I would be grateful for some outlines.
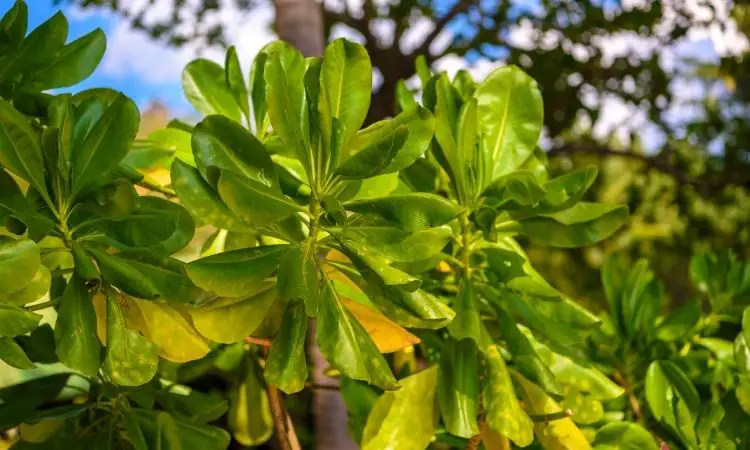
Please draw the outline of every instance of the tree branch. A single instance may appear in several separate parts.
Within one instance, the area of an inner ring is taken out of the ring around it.
[[[618,151],[606,146],[594,144],[571,144],[551,149],[546,153],[550,158],[564,154],[572,155],[570,154],[581,153],[595,154],[603,156],[616,156],[638,161],[643,163],[648,167],[665,173],[674,177],[679,183],[699,188],[704,184],[699,180],[694,179],[678,168],[660,159],[628,151]]]
[[[279,444],[280,450],[300,450],[300,446],[290,419],[283,404],[279,391],[275,386],[268,384],[267,390],[269,401],[269,405],[272,413],[274,426]]]
[[[460,14],[467,11],[472,6],[478,2],[475,0],[458,0],[458,2],[442,17],[435,21],[435,27],[427,36],[419,47],[411,53],[412,55],[427,54],[429,53],[429,47],[432,43],[448,24]]]

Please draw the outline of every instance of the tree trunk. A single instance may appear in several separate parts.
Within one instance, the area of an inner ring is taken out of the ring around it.
[[[323,21],[320,6],[315,0],[273,0],[276,14],[276,24],[277,32],[280,38],[290,43],[297,48],[306,56],[321,56],[324,50]]]
[[[316,0],[273,0],[276,13],[276,27],[279,37],[299,49],[306,56],[322,56],[324,49],[324,36],[322,10]],[[318,389],[313,392],[313,409],[315,424],[315,448],[319,450],[356,450],[357,446],[349,435],[347,423],[347,411],[339,391],[330,389]],[[327,365],[315,341],[315,324],[313,320],[308,337],[308,349],[313,368],[313,383],[317,385],[338,385],[337,381],[323,375],[323,371]]]

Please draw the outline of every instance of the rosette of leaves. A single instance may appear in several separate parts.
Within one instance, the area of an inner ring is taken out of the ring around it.
[[[37,363],[61,363],[74,371],[34,380],[0,390],[3,407],[0,417],[0,430],[21,425],[22,447],[51,439],[61,446],[131,446],[139,449],[156,448],[159,442],[182,443],[183,448],[226,448],[228,433],[205,424],[226,412],[227,402],[175,385],[165,389],[155,377],[161,357],[169,360],[184,361],[200,358],[209,352],[208,342],[195,330],[186,311],[187,305],[200,302],[211,296],[190,282],[179,261],[169,256],[184,247],[193,237],[194,223],[186,209],[161,197],[139,197],[132,183],[140,177],[121,161],[129,151],[139,125],[139,111],[132,100],[115,91],[100,89],[52,96],[39,91],[82,80],[97,65],[102,52],[89,49],[86,37],[65,46],[66,22],[59,14],[26,35],[26,4],[18,1],[0,21],[5,50],[0,59],[0,72],[9,74],[0,104],[0,322],[0,359],[18,369],[34,369]],[[56,312],[55,326],[41,325],[42,313],[53,307]],[[40,108],[27,108],[23,96],[36,89]],[[51,69],[54,76],[49,79],[44,74]]]
[[[601,420],[603,401],[621,397],[624,391],[600,372],[582,354],[586,337],[601,321],[551,286],[533,269],[515,237],[521,237],[553,246],[572,247],[592,244],[607,237],[619,227],[627,215],[625,206],[580,202],[597,174],[593,167],[548,180],[543,154],[537,147],[542,128],[542,101],[536,83],[516,67],[501,67],[477,85],[466,72],[459,72],[452,81],[445,73],[433,75],[422,68],[422,103],[435,116],[435,131],[430,154],[402,172],[401,177],[412,190],[438,190],[460,212],[451,225],[454,239],[429,263],[405,265],[404,270],[422,274],[426,289],[444,299],[457,314],[444,331],[423,336],[428,355],[439,367],[435,395],[445,432],[438,437],[446,443],[455,441],[455,436],[505,448],[511,443],[522,448],[533,443],[535,433],[543,448],[588,449],[589,443],[575,423],[591,423]],[[402,84],[397,100],[405,113],[420,108]],[[391,210],[374,208],[363,212],[377,220],[391,220]],[[365,430],[382,417],[373,408]],[[411,426],[405,424],[399,431],[408,435]],[[573,409],[573,419],[564,411]]]
[[[233,48],[229,50],[225,66],[199,59],[186,66],[182,81],[189,101],[207,116],[193,128],[191,139],[193,163],[177,158],[171,167],[172,186],[183,204],[199,222],[220,228],[205,248],[207,256],[187,264],[186,273],[197,286],[219,297],[189,311],[198,330],[214,342],[233,343],[254,336],[274,339],[265,363],[265,381],[290,394],[303,389],[308,374],[304,351],[309,317],[317,319],[317,344],[331,365],[345,375],[389,390],[399,387],[382,352],[391,352],[419,341],[401,327],[438,328],[449,322],[454,313],[436,297],[420,289],[421,281],[396,267],[395,263],[426,259],[440,251],[452,236],[448,223],[459,214],[461,208],[432,193],[396,193],[399,171],[425,154],[433,135],[434,120],[430,112],[420,107],[362,129],[370,100],[372,68],[364,47],[345,40],[336,40],[328,46],[322,58],[305,58],[286,43],[276,41],[262,50],[254,61],[247,84]]]

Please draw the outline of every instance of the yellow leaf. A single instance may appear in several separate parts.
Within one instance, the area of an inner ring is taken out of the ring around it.
[[[483,424],[481,428],[482,441],[486,450],[511,450],[510,443],[508,439],[497,432],[490,427]]]
[[[569,417],[562,419],[552,420],[548,422],[538,422],[534,424],[535,433],[545,449],[550,450],[591,450],[590,445],[585,436]],[[540,415],[558,413],[563,409],[540,388],[515,372],[514,374],[520,386],[526,410],[530,415]]]
[[[184,308],[180,305],[172,305],[137,299],[128,299],[128,302],[136,308],[124,308],[124,311],[136,309],[140,312],[140,317],[130,317],[126,312],[126,323],[141,332],[159,348],[160,356],[168,360],[176,362],[185,362],[200,359],[208,353],[210,349],[205,339],[197,332]]]
[[[96,315],[97,321],[97,334],[101,342],[106,345],[106,332],[107,328],[106,317],[106,299],[105,295],[101,291],[94,296],[92,300],[94,307]]]
[[[34,424],[26,424],[24,423],[20,425],[20,433],[23,441],[34,443],[40,443],[44,442],[53,436],[64,423],[64,420],[54,419],[50,420],[44,420]]]
[[[350,299],[342,297],[342,303],[362,325],[376,344],[381,353],[391,353],[419,343],[420,339],[395,323],[376,310]]]

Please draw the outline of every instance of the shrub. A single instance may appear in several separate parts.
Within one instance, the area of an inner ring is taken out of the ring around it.
[[[625,438],[635,449],[657,445],[641,425],[616,421],[623,417],[657,425],[658,437],[692,449],[742,439],[741,427],[713,432],[732,392],[736,412],[747,411],[748,375],[745,338],[737,337],[735,362],[730,343],[711,337],[726,311],[739,312],[748,289],[748,267],[727,257],[696,256],[692,274],[711,299],[712,315],[704,317],[694,302],[659,320],[660,289],[643,262],[627,275],[614,259],[603,272],[612,315],[598,318],[546,282],[530,265],[517,237],[560,247],[584,246],[607,238],[627,217],[626,207],[580,201],[596,176],[594,166],[549,180],[538,144],[542,128],[542,102],[536,83],[516,67],[500,67],[478,85],[463,71],[452,78],[423,69],[420,102],[402,85],[397,98],[401,113],[362,129],[369,107],[372,71],[365,48],[345,40],[332,41],[322,58],[305,58],[284,42],[272,42],[257,55],[247,80],[231,47],[224,66],[200,58],[186,66],[182,80],[187,98],[204,117],[195,126],[176,121],[143,140],[134,140],[140,119],[135,104],[123,94],[104,88],[54,96],[43,91],[77,83],[91,74],[101,58],[105,44],[100,30],[66,45],[66,21],[58,14],[26,36],[26,4],[18,1],[0,22],[0,220],[0,359],[19,370],[59,362],[62,372],[0,389],[2,430],[20,426],[21,440],[13,447],[224,449],[232,437],[242,445],[260,445],[285,426],[281,391],[292,395],[310,386],[306,346],[317,345],[341,381],[341,392],[350,408],[350,431],[364,449],[474,447],[539,446],[558,449],[607,448]],[[708,383],[715,400],[706,411],[690,366],[718,362],[722,368]],[[197,224],[213,231],[196,258],[183,262]],[[215,373],[227,386],[218,392],[191,388],[193,379]],[[171,184],[163,187],[142,177],[149,170],[170,168]],[[684,346],[699,345],[714,353],[691,360]],[[36,311],[55,311],[52,327]],[[284,449],[295,440],[283,433],[277,436]],[[642,412],[644,385],[649,414]],[[153,191],[139,196],[138,183]]]

